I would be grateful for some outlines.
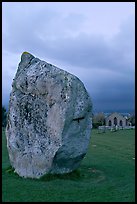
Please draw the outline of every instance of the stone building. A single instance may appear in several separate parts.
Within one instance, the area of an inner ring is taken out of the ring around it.
[[[113,112],[115,113],[113,113],[106,117],[105,122],[106,122],[106,126],[109,126],[113,127],[114,126],[121,127],[125,128],[123,127],[129,126],[128,117],[126,116],[124,116],[119,113]]]

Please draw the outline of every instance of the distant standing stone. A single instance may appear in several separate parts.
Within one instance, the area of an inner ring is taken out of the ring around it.
[[[75,76],[69,73],[35,57],[28,52],[24,52],[21,57],[21,61],[19,64],[18,69],[12,84],[12,90],[10,95],[8,119],[6,130],[7,146],[9,154],[9,158],[12,166],[19,175],[23,177],[38,178],[48,173],[55,174],[61,174],[70,172],[79,167],[80,163],[86,154],[91,134],[91,117],[92,105],[91,100],[82,82]]]

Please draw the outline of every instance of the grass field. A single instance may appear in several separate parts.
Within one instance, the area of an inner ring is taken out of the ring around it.
[[[70,174],[60,176],[56,175],[52,176],[49,175],[45,176],[39,180],[33,179],[25,179],[20,177],[14,173],[10,166],[6,145],[6,140],[4,131],[3,129],[2,136],[2,201],[5,202],[74,202],[135,202],[135,130],[120,130],[116,132],[109,132],[98,134],[97,130],[93,130],[92,133],[91,140],[88,151],[86,156],[83,160],[79,169]]]

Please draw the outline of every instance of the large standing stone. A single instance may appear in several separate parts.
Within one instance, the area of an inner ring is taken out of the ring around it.
[[[82,159],[86,155],[91,133],[91,112],[92,106],[90,98],[82,82],[78,78],[71,74],[48,63],[37,58],[26,52],[24,52],[21,57],[21,61],[19,64],[17,72],[12,85],[12,91],[10,95],[8,122],[6,129],[7,145],[10,161],[15,170],[20,176],[25,177],[38,178],[47,173],[59,173],[59,174],[71,172],[79,166]]]

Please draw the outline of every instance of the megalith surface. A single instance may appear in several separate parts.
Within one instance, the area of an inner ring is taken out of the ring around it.
[[[12,166],[21,177],[38,178],[48,173],[55,174],[61,174],[70,172],[78,168],[87,151],[89,142],[90,141],[92,121],[91,122],[92,102],[82,82],[75,76],[57,67],[39,59],[27,52],[25,52],[21,55],[21,59],[15,77],[12,84],[12,90],[10,95],[8,119],[6,130],[7,145],[10,161]]]

